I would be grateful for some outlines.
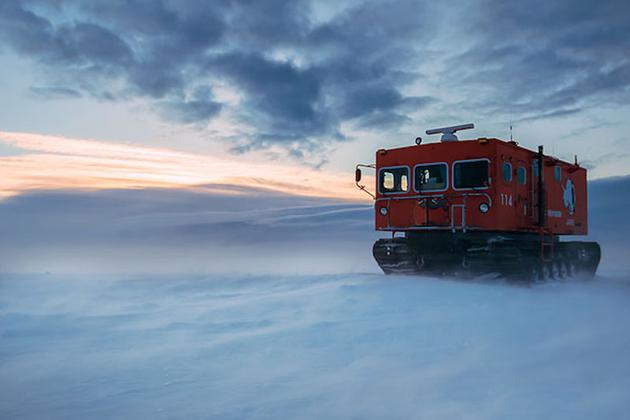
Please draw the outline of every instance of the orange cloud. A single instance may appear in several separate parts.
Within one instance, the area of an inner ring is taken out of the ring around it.
[[[306,166],[247,162],[234,158],[219,158],[211,156],[182,152],[170,149],[128,145],[94,140],[76,139],[27,133],[0,132],[0,142],[20,149],[23,153],[16,156],[0,156],[0,196],[10,196],[31,190],[54,189],[80,189],[147,188],[153,187],[182,188],[211,184],[225,184],[263,188],[293,194],[359,200],[366,198],[355,188],[351,173],[317,171]]]

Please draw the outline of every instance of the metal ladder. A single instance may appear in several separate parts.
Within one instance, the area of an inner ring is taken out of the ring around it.
[[[540,255],[541,261],[545,262],[549,262],[553,261],[554,256],[555,240],[554,235],[544,231],[546,229],[540,229]],[[549,242],[545,240],[546,235],[549,239],[550,238]]]

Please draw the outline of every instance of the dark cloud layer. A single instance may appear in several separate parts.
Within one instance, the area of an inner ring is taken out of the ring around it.
[[[209,64],[209,68],[229,79],[241,88],[247,95],[246,107],[255,114],[251,116],[253,124],[262,123],[262,127],[268,128],[271,132],[262,132],[260,137],[266,137],[270,140],[298,140],[305,136],[324,134],[331,124],[320,108],[322,82],[312,70],[302,70],[289,63],[270,60],[258,54],[231,53],[212,58]]]
[[[581,1],[566,0],[556,1],[503,2],[496,0],[485,0],[474,3],[474,10],[468,11],[475,18],[466,24],[474,45],[464,53],[453,58],[453,69],[450,76],[463,81],[463,85],[484,89],[485,95],[479,100],[488,114],[508,110],[524,119],[557,117],[575,113],[592,106],[627,102],[630,96],[630,2],[625,0]]]
[[[255,1],[181,2],[135,0],[82,2],[67,0],[53,2],[8,0],[0,4],[0,25],[4,42],[18,52],[43,64],[54,84],[67,83],[67,90],[113,99],[139,95],[154,101],[163,110],[162,115],[185,123],[203,123],[218,115],[226,106],[215,98],[213,88],[217,82],[227,83],[244,98],[236,111],[241,121],[255,128],[255,134],[237,145],[244,148],[301,142],[307,147],[316,147],[317,142],[344,138],[338,127],[344,121],[353,120],[365,126],[404,120],[409,105],[425,106],[425,98],[408,98],[402,87],[414,79],[405,69],[410,63],[413,49],[410,37],[416,38],[423,21],[417,2],[369,3],[357,5],[323,23],[314,23],[311,5],[306,1]]]
[[[153,102],[166,118],[185,123],[204,123],[226,111],[254,129],[250,137],[236,140],[236,151],[282,143],[296,154],[296,143],[312,151],[322,142],[344,139],[341,123],[350,122],[360,127],[388,130],[411,121],[410,115],[422,110],[435,113],[448,106],[450,113],[470,110],[483,115],[506,113],[526,119],[567,115],[600,103],[621,102],[628,99],[630,87],[630,5],[626,0],[504,2],[497,0],[476,0],[460,11],[420,0],[358,1],[331,13],[329,5],[304,0],[228,1],[112,0],[80,1],[6,0],[0,3],[0,43],[40,63],[50,79],[42,83],[55,89],[33,88],[35,93],[53,98],[89,95],[118,100],[139,96]],[[464,103],[454,104],[408,90],[412,83],[422,80],[428,64],[442,66],[445,71],[431,78],[442,86],[470,93]],[[243,98],[238,106],[218,100],[217,84],[227,84]],[[448,29],[453,35],[446,41],[439,36]],[[317,8],[324,9],[329,18],[318,17]]]

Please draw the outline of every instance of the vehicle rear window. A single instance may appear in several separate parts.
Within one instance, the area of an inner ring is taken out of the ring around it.
[[[409,192],[409,167],[396,167],[394,168],[384,168],[379,171],[379,191],[383,194],[400,193]]]
[[[435,164],[429,164],[417,165],[414,170],[414,184],[416,191],[428,191],[443,190],[447,188],[448,182],[447,178],[448,168],[447,163],[437,163]]]
[[[485,160],[479,160],[460,162],[454,163],[454,187],[458,189],[477,188],[484,188],[488,187],[489,181],[489,165],[488,161],[484,159]]]

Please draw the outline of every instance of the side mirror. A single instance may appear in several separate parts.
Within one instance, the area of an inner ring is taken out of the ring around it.
[[[357,168],[355,172],[355,180],[357,183],[361,180],[362,176],[362,173],[360,168]]]

